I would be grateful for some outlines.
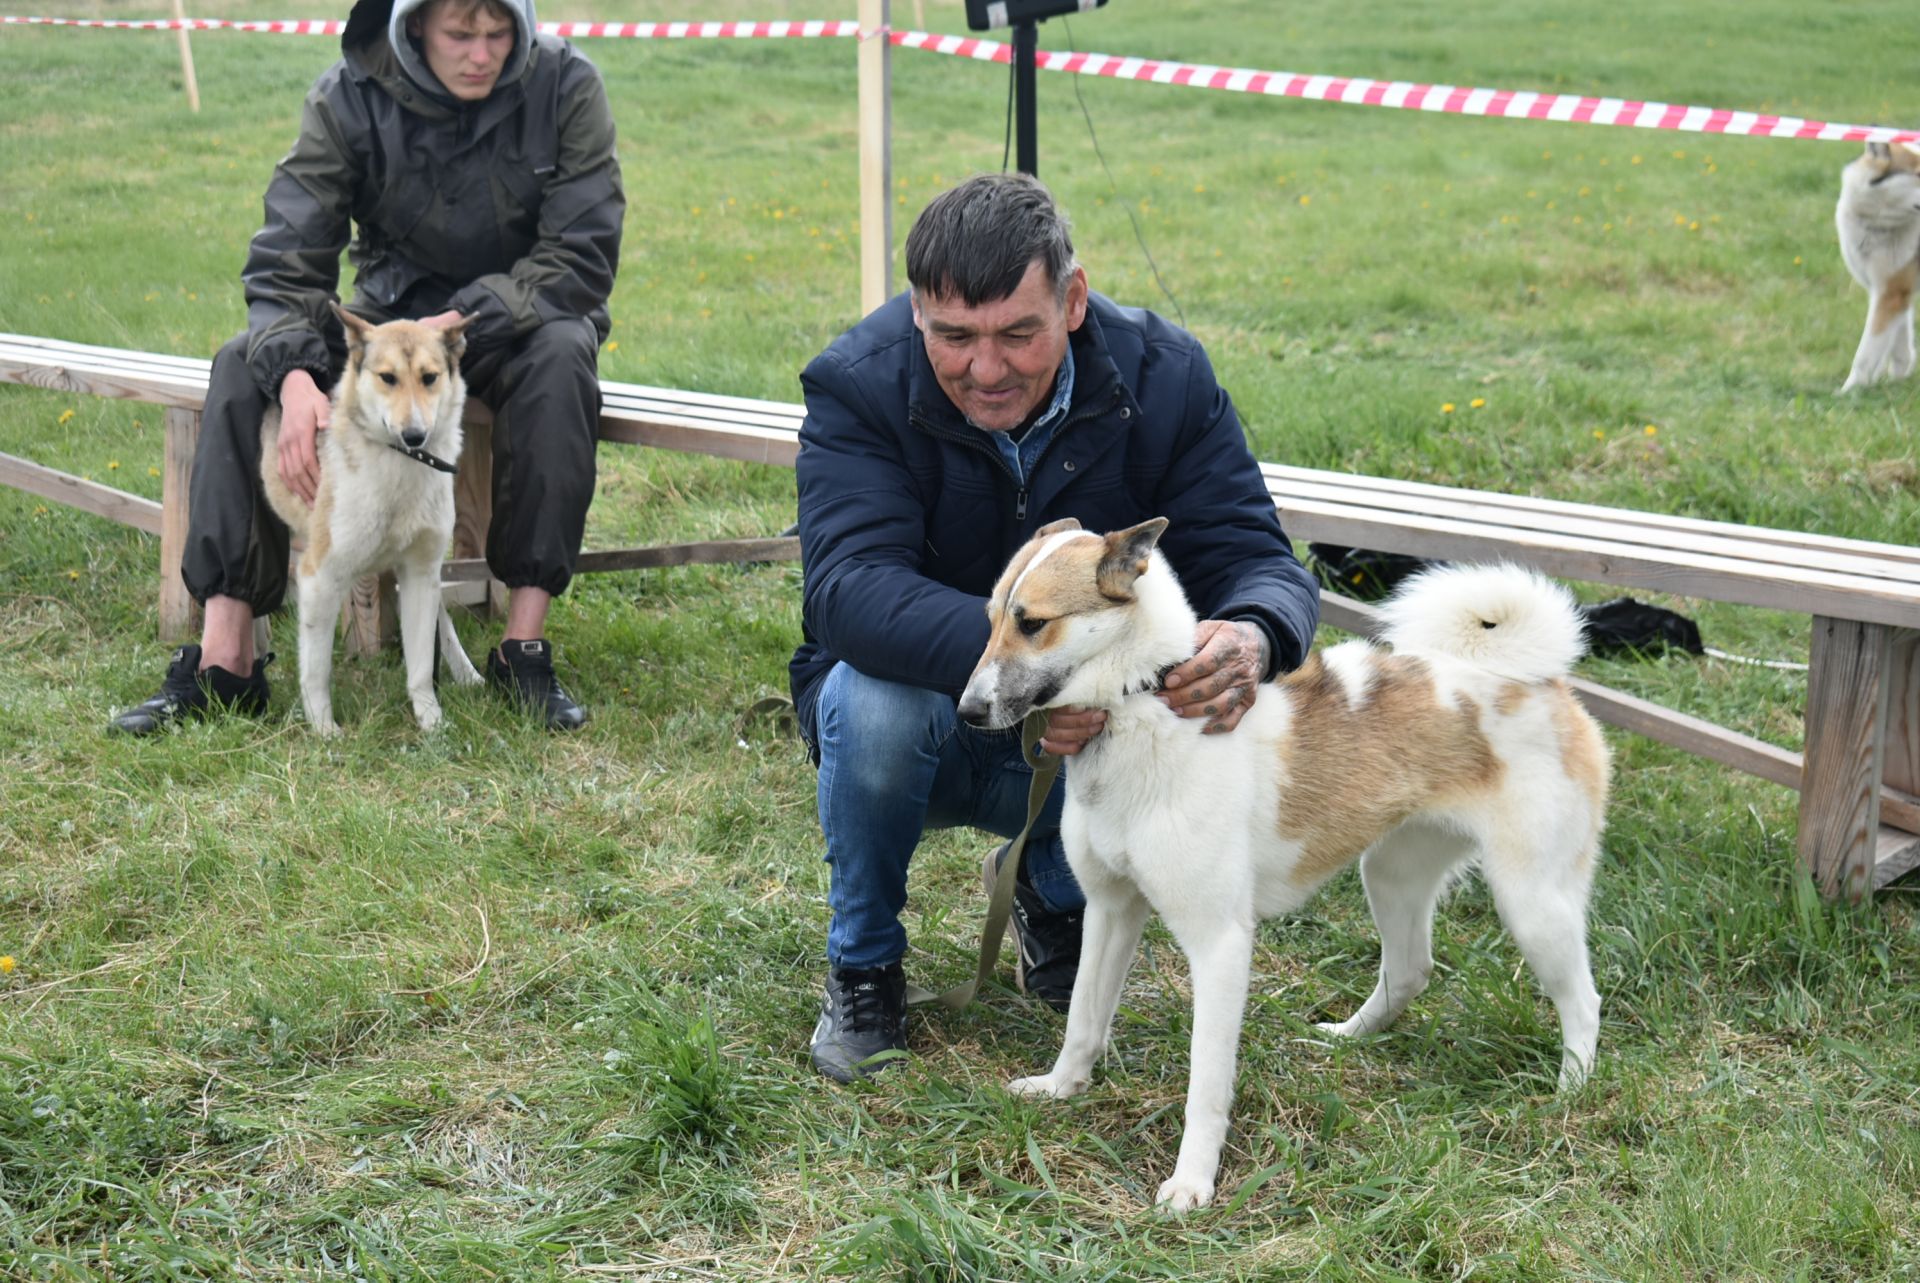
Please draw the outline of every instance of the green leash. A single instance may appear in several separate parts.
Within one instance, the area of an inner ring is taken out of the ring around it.
[[[935,1003],[950,1010],[960,1010],[972,1001],[981,985],[993,974],[1011,913],[1016,878],[1030,832],[1044,806],[1061,767],[1061,759],[1038,748],[1048,720],[1044,710],[1034,710],[1026,719],[1021,730],[1023,757],[1033,767],[1026,822],[998,867],[982,934],[977,969],[973,979],[939,995],[909,984],[906,997],[908,1005]]]

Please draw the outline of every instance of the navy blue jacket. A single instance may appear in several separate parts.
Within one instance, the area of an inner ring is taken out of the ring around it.
[[[842,335],[801,373],[806,409],[797,462],[798,512],[804,569],[803,640],[789,667],[793,698],[806,741],[814,745],[817,686],[838,659],[873,677],[959,695],[989,639],[984,603],[1011,555],[1043,524],[1068,516],[1101,533],[1164,515],[1171,523],[1160,544],[1201,618],[1259,620],[1276,642],[1276,672],[1303,661],[1318,621],[1318,584],[1295,559],[1234,410],[1196,339],[1157,316],[1090,293],[1085,321],[1071,336],[1076,371],[1070,409],[1021,485],[984,430],[970,426],[939,388],[903,293]]]

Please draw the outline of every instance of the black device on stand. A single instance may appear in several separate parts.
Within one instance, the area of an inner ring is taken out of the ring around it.
[[[965,0],[968,27],[978,32],[1011,25],[1012,33],[1015,116],[1016,162],[1018,171],[1037,176],[1036,70],[1037,23],[1055,16],[1088,11],[1104,5],[1107,0]]]

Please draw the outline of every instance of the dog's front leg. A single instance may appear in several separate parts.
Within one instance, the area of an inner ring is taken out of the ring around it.
[[[1138,948],[1149,905],[1131,886],[1116,884],[1110,890],[1089,887],[1079,970],[1076,974],[1062,1050],[1049,1074],[1012,1080],[1008,1089],[1016,1094],[1064,1099],[1079,1094],[1089,1084],[1092,1068],[1105,1049],[1127,971]]]
[[[399,603],[401,638],[409,696],[416,719],[422,730],[431,731],[438,726],[442,718],[441,708],[433,686],[436,630],[441,610],[437,555],[429,561],[410,555],[396,570],[396,584]]]
[[[1843,393],[1877,382],[1885,371],[1896,339],[1897,309],[1890,307],[1891,301],[1883,291],[1869,291],[1867,320],[1847,380],[1839,391]]]
[[[336,736],[341,732],[332,715],[330,688],[334,637],[345,594],[345,586],[336,584],[323,568],[314,574],[301,576],[298,582],[299,616],[299,664],[303,706],[308,723],[315,733],[324,737]]]
[[[1189,1088],[1184,1131],[1174,1172],[1160,1187],[1156,1202],[1165,1211],[1182,1212],[1207,1205],[1213,1198],[1220,1154],[1226,1134],[1235,1081],[1238,1043],[1249,984],[1254,931],[1252,922],[1169,922],[1190,960],[1194,1005]]]

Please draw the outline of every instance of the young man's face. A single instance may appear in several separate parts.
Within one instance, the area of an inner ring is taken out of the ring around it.
[[[942,391],[974,426],[991,431],[1007,431],[1019,426],[1046,398],[1066,352],[1069,336],[1084,321],[1088,287],[1084,270],[1074,266],[1062,299],[1039,259],[1029,265],[1018,287],[1009,297],[971,308],[958,298],[946,299],[915,292],[913,299],[914,321],[922,333],[929,360]]]
[[[511,18],[493,11],[489,6],[467,4],[454,0],[431,5],[419,25],[418,34],[429,69],[452,96],[463,101],[479,101],[489,96],[503,71],[514,44],[516,27]]]

